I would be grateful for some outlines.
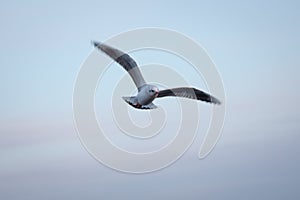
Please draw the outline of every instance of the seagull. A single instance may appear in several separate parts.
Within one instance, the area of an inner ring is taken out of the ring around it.
[[[192,87],[183,87],[161,90],[159,90],[157,86],[148,84],[146,83],[138,66],[134,59],[127,54],[121,51],[106,44],[94,41],[91,41],[94,47],[102,51],[120,65],[128,72],[136,86],[138,90],[138,94],[136,96],[122,97],[128,104],[137,109],[154,109],[158,107],[152,102],[157,98],[167,97],[170,96],[177,97],[181,97],[203,101],[210,103],[217,104],[222,104],[218,99],[207,93]]]

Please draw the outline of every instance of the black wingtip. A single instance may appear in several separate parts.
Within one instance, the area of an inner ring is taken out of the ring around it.
[[[91,42],[94,47],[98,47],[101,43],[96,41],[91,41]]]
[[[214,97],[211,97],[211,102],[217,105],[220,105],[221,103],[221,101]]]

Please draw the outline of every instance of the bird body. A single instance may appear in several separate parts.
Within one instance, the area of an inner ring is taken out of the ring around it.
[[[157,87],[152,85],[146,84],[141,87],[137,95],[135,96],[127,97],[123,97],[124,100],[132,106],[136,108],[145,109],[152,109],[157,108],[157,106],[151,102],[158,96],[159,91]]]
[[[146,105],[152,102],[157,96],[159,92],[158,88],[156,86],[145,84],[147,85],[142,86],[142,87],[138,93],[137,95],[138,103],[142,105]]]
[[[135,108],[140,109],[153,109],[158,107],[152,103],[156,98],[160,98],[169,96],[182,97],[198,100],[205,101],[211,103],[218,104],[222,103],[218,99],[202,91],[195,88],[187,87],[183,87],[163,90],[159,91],[159,89],[154,85],[147,84],[142,75],[135,61],[127,54],[119,50],[105,44],[97,42],[93,42],[94,46],[106,54],[118,63],[128,72],[136,86],[138,90],[138,94],[136,96],[124,97],[123,98],[127,103]]]

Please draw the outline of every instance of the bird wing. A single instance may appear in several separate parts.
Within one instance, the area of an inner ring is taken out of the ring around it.
[[[199,100],[216,104],[221,104],[221,102],[216,98],[204,92],[194,88],[185,87],[182,87],[178,88],[168,89],[160,91],[159,92],[157,97],[159,98],[169,96],[173,96],[182,97]]]
[[[97,42],[93,42],[94,46],[101,50],[118,63],[127,71],[133,80],[135,84],[138,89],[142,86],[146,84],[146,83],[135,61],[127,54],[119,50],[105,44]]]

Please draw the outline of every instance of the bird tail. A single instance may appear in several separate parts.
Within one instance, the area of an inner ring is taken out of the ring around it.
[[[155,104],[151,103],[146,105],[142,105],[138,104],[137,99],[136,101],[136,97],[132,96],[130,97],[122,97],[124,100],[126,102],[133,107],[139,109],[154,109],[158,107]]]

